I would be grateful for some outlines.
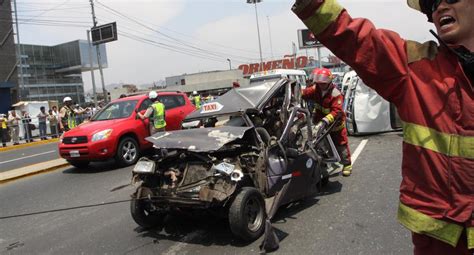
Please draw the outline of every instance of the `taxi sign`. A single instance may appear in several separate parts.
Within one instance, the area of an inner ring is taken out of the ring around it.
[[[223,105],[218,102],[212,102],[210,103],[209,103],[202,105],[201,109],[201,113],[208,113],[217,112],[223,109]]]

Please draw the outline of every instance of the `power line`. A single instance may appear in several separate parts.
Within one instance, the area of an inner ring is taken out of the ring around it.
[[[218,62],[224,63],[225,61],[219,58],[214,57],[206,55],[202,53],[196,52],[192,52],[187,49],[177,48],[166,44],[160,43],[155,41],[140,37],[135,35],[122,32],[119,32],[119,35],[126,37],[133,40],[137,41],[154,46],[172,51],[190,56],[207,59],[210,60]]]
[[[32,19],[37,18],[48,12],[52,11],[62,6],[70,1],[71,0],[65,0],[64,2],[55,6],[44,11],[37,15],[33,18],[30,19]]]
[[[222,58],[227,58],[230,56],[235,59],[244,59],[245,57],[233,55],[234,54],[223,53],[215,51],[210,51],[184,42],[179,39],[173,37],[166,34],[147,25],[140,21],[135,18],[130,17],[101,3],[97,1],[96,1],[102,8],[100,9],[104,10],[107,9],[115,15],[124,18],[133,22],[149,30],[168,38],[167,41],[174,43],[176,42],[185,46],[191,48],[202,51],[202,52]],[[251,58],[247,58],[247,60],[254,60]]]
[[[19,13],[28,12],[46,12],[50,10],[51,9],[23,9],[18,11]],[[87,7],[65,7],[63,8],[56,8],[53,10],[69,10],[86,9],[90,9]]]

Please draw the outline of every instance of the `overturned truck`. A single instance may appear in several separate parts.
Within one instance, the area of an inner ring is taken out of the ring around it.
[[[328,134],[328,130],[317,130],[312,126],[310,114],[301,99],[299,84],[286,79],[276,81],[263,82],[249,87],[233,89],[216,100],[208,103],[185,119],[182,130],[167,132],[161,132],[147,138],[157,150],[157,156],[140,159],[133,170],[132,182],[136,185],[136,191],[132,194],[131,213],[134,220],[143,227],[152,227],[162,224],[165,216],[173,211],[188,210],[206,210],[227,217],[232,233],[243,240],[255,240],[263,233],[272,202],[274,207],[315,195],[328,180],[328,174],[324,163],[338,161],[339,157]],[[280,194],[278,201],[272,201],[290,179],[292,183],[285,188],[285,194]]]

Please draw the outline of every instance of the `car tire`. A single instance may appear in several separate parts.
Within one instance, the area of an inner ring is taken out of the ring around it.
[[[153,212],[149,212],[147,209],[147,201],[143,199],[132,198],[130,206],[131,214],[134,221],[139,225],[144,228],[151,228],[159,226],[163,224],[164,219],[165,215],[163,213]]]
[[[80,161],[68,160],[67,162],[71,165],[77,168],[82,169],[86,168],[89,164],[91,162],[87,161]]]
[[[140,154],[140,149],[137,142],[134,138],[130,137],[125,137],[120,140],[115,157],[116,162],[121,166],[123,167],[135,164],[139,158]]]
[[[253,241],[259,238],[264,233],[266,215],[264,199],[259,191],[252,187],[243,187],[236,196],[229,209],[229,223],[232,233],[237,237],[247,241]]]

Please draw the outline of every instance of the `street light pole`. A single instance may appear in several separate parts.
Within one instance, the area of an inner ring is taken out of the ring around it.
[[[229,63],[229,70],[232,70],[231,60],[228,58],[227,60]]]
[[[263,61],[262,52],[261,41],[259,27],[258,14],[257,7],[257,3],[262,2],[262,0],[247,0],[247,3],[252,4],[256,5],[255,6],[256,22],[257,26],[258,40],[259,45],[260,61],[260,66],[259,64],[260,70],[263,70],[262,65],[263,67]]]
[[[24,85],[22,59],[22,53],[20,41],[19,28],[18,17],[17,4],[16,0],[14,0],[15,23],[16,29],[17,45],[18,65],[17,69],[19,72],[19,78],[20,76],[19,83],[19,92],[18,94],[20,101],[24,100],[22,93],[23,93],[25,89]]]
[[[271,52],[272,60],[274,59],[273,49],[272,40],[271,32],[270,21],[269,16],[267,16],[268,26],[269,36],[270,44],[270,48]]]

